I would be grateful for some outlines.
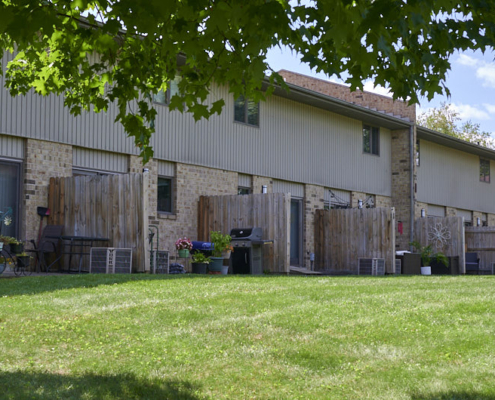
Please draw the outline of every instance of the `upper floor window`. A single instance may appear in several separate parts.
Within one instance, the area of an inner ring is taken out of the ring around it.
[[[416,162],[416,166],[419,167],[420,165],[420,142],[418,138],[416,141],[416,156],[415,160]]]
[[[379,127],[374,127],[367,125],[363,125],[363,152],[370,154],[379,155]]]
[[[179,93],[179,89],[178,86],[180,79],[181,78],[177,77],[174,80],[170,81],[167,87],[166,91],[161,90],[157,93],[153,95],[153,102],[158,104],[167,105],[169,104],[171,99],[175,94]]]
[[[254,126],[259,126],[259,104],[249,99],[245,99],[245,97],[241,95],[240,97],[235,100],[234,121],[239,122]]]
[[[490,160],[480,158],[480,180],[481,182],[490,183]]]

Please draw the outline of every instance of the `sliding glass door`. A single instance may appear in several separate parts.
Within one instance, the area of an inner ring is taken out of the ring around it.
[[[20,224],[19,218],[20,212],[20,176],[21,164],[19,163],[4,161],[0,160],[0,212],[4,213],[13,210],[9,217],[1,226],[1,234],[4,235],[18,237]]]

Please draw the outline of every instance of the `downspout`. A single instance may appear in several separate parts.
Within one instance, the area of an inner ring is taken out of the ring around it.
[[[414,207],[415,209],[414,194],[414,169],[415,159],[414,152],[415,154],[414,131],[414,122],[410,126],[410,169],[410,242],[414,242],[414,222],[415,212]],[[413,252],[413,247],[410,245],[410,251]]]

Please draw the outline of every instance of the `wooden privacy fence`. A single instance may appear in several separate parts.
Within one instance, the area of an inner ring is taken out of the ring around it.
[[[232,195],[220,196],[201,196],[199,201],[198,220],[198,240],[203,241],[209,241],[209,232],[214,231],[219,231],[226,235],[234,228],[262,227],[263,233],[263,239],[274,239],[274,245],[263,245],[263,269],[278,273],[288,273],[290,266],[290,233],[290,195],[283,193],[274,193],[272,194]]]
[[[459,256],[459,273],[465,274],[465,246],[464,225],[462,217],[429,217],[416,219],[415,224],[415,240],[419,242],[422,246],[432,245],[434,252],[442,251],[447,256]]]
[[[93,176],[83,176],[59,178],[51,178],[49,188],[49,207],[51,211],[48,224],[64,225],[64,235],[71,235],[110,238],[108,246],[118,248],[133,248],[133,271],[145,271],[148,263],[146,238],[148,234],[147,197],[146,191],[148,178],[146,174],[125,174],[123,175]],[[85,257],[84,264],[87,269],[89,257]]]
[[[467,252],[477,252],[480,259],[480,265],[481,269],[489,270],[493,271],[492,267],[495,262],[495,227],[465,227],[465,239]]]
[[[358,274],[358,258],[385,258],[385,273],[395,273],[395,212],[393,208],[376,208],[374,209],[353,209],[317,210],[315,218],[315,270],[341,274]]]

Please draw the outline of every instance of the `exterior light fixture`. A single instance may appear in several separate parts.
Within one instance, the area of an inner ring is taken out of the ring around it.
[[[358,201],[358,208],[361,209],[363,208],[363,201],[364,200],[360,199]]]
[[[422,210],[421,208],[421,218],[425,218],[426,214],[424,207]]]
[[[481,221],[479,217],[477,217],[477,226],[481,226]]]
[[[268,193],[267,192],[267,187],[266,185],[262,185],[262,189],[261,193],[264,194]]]

